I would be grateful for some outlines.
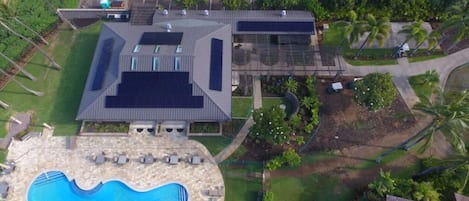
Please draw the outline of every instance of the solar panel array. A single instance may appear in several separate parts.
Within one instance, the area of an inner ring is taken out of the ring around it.
[[[192,84],[189,84],[189,72],[122,72],[122,80],[117,89],[117,96],[106,96],[105,105],[106,108],[203,108],[203,96],[192,96]]]
[[[314,32],[314,22],[307,22],[293,21],[289,22],[267,21],[241,21],[237,22],[237,30],[239,31],[254,32],[306,32],[311,33],[309,32]]]
[[[144,45],[180,45],[181,43],[182,38],[183,34],[182,32],[144,32],[141,37],[139,43],[139,44]]]
[[[212,38],[211,43],[210,65],[210,66],[209,89],[214,90],[221,91],[222,89],[222,73],[223,65],[222,67],[223,53],[223,40]]]
[[[103,44],[101,50],[101,55],[99,56],[99,60],[98,62],[96,71],[92,85],[92,90],[100,90],[102,87],[104,80],[105,73],[107,70],[110,62],[114,41],[113,37],[105,40],[104,39]]]

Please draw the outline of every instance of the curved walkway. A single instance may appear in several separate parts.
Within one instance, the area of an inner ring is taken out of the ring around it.
[[[424,73],[429,70],[435,70],[438,72],[440,81],[440,87],[444,87],[450,73],[455,69],[465,64],[469,63],[469,48],[465,49],[444,57],[420,62],[409,63],[406,57],[398,59],[398,64],[394,65],[372,66],[354,66],[347,63],[343,57],[338,57],[339,62],[345,65],[345,71],[341,74],[348,76],[364,76],[371,73],[381,73],[388,72],[393,75],[393,82],[409,108],[411,109],[419,100],[412,88],[407,77]],[[229,145],[221,152],[214,157],[215,160],[218,164],[227,158],[242,144],[248,133],[249,129],[254,123],[252,118],[250,117],[230,145]],[[262,107],[262,103],[261,86],[259,76],[253,79],[253,85],[254,109]],[[323,75],[330,76],[329,74],[325,74]],[[324,73],[320,73],[321,76]]]
[[[394,65],[372,66],[353,66],[349,64],[341,57],[337,58],[344,64],[345,68],[343,75],[352,76],[364,76],[370,73],[374,73],[378,72],[381,73],[388,72],[393,75],[393,80],[398,90],[405,101],[409,108],[411,108],[418,102],[418,98],[415,94],[408,80],[408,77],[424,73],[429,70],[435,70],[438,72],[440,81],[440,87],[444,88],[449,75],[453,70],[465,64],[469,63],[469,48],[465,49],[444,57],[420,62],[409,63],[407,58],[398,58],[398,64]]]
[[[245,122],[245,123],[239,132],[233,140],[230,145],[229,145],[222,151],[215,156],[214,159],[217,163],[220,163],[230,156],[234,151],[236,151],[245,139],[248,134],[249,130],[249,129],[254,123],[252,116]],[[260,77],[254,77],[253,80],[253,98],[254,102],[253,106],[255,110],[262,107],[262,99],[261,84]]]

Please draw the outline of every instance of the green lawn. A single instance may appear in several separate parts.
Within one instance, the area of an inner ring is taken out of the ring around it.
[[[434,89],[431,85],[425,84],[421,84],[423,79],[425,79],[425,75],[423,74],[419,74],[421,75],[417,75],[409,77],[409,82],[411,85],[414,91],[419,98],[430,97]]]
[[[258,191],[262,191],[262,180],[259,178],[247,178],[246,174],[250,172],[261,172],[261,168],[256,168],[246,167],[237,169],[235,168],[223,167],[222,165],[221,169],[223,174],[224,183],[225,187],[225,201],[256,201]]]
[[[443,57],[448,56],[442,52],[438,52],[440,53],[437,53],[429,55],[423,55],[419,56],[409,57],[408,60],[410,63],[414,62],[418,62],[423,61],[430,60]]]
[[[0,163],[4,163],[6,160],[7,155],[8,151],[9,150],[0,150]]]
[[[359,49],[348,49],[344,50],[344,57],[347,62],[352,65],[358,66],[369,65],[391,65],[398,64],[397,60],[391,57],[389,57],[393,54],[391,49],[378,48],[371,48],[367,49],[363,49],[362,53],[360,55],[356,60],[354,59],[353,58],[358,50]]]
[[[271,190],[274,194],[275,201],[303,201],[307,200],[322,201],[347,201],[352,200],[354,195],[353,190],[344,185],[339,183],[338,179],[334,177],[324,176],[314,174],[309,176],[303,177],[284,177],[274,178],[270,180],[270,184]]]
[[[284,111],[288,114],[287,115],[291,113],[292,107],[290,102],[286,98],[282,97],[263,97],[262,100],[262,105],[264,108],[268,108],[274,106],[281,106],[279,105],[284,104],[286,105],[286,110]]]
[[[325,45],[332,46],[338,46],[343,45],[343,38],[342,31],[333,23],[329,25],[329,30],[323,32],[323,42]]]
[[[253,100],[251,96],[248,97],[234,96],[232,98],[232,117],[235,118],[247,118],[251,113],[253,106]]]
[[[190,139],[195,140],[201,143],[208,149],[210,153],[214,156],[224,149],[227,146],[231,143],[232,139],[224,136],[202,136],[200,137],[190,137]]]
[[[74,32],[70,30],[60,30],[58,34],[54,39],[56,44],[52,51],[53,58],[64,68],[60,71],[54,70],[47,65],[47,61],[43,55],[39,53],[35,54],[32,59],[26,66],[26,70],[36,77],[38,81],[31,81],[20,75],[16,79],[33,89],[41,91],[45,93],[41,98],[30,94],[11,81],[0,94],[0,100],[10,104],[10,108],[4,112],[0,112],[0,137],[6,134],[5,123],[9,118],[10,115],[16,112],[21,112],[34,111],[37,124],[41,125],[44,121],[56,127],[55,134],[60,135],[72,135],[77,133],[80,123],[75,119],[86,79],[100,30],[102,24],[97,24],[79,32]],[[36,127],[35,130],[41,129]]]

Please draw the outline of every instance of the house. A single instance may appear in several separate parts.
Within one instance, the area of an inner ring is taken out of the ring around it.
[[[295,11],[288,17],[285,11],[211,11],[175,11],[159,10],[150,12],[146,9],[140,13],[133,11],[130,22],[109,22],[104,24],[99,37],[76,120],[100,122],[130,122],[130,132],[173,132],[184,133],[189,122],[223,122],[231,119],[231,86],[232,34],[314,34],[314,19],[309,12]]]

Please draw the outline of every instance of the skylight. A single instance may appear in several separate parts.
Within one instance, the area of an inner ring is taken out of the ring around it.
[[[140,51],[141,47],[140,45],[135,45],[134,49],[133,50],[134,53],[136,53]]]
[[[153,71],[157,71],[158,69],[159,64],[159,60],[158,57],[153,57],[153,69],[152,67]]]
[[[136,57],[132,57],[131,60],[131,70],[134,71],[137,69],[137,58]]]
[[[155,50],[154,52],[157,53],[159,53],[160,49],[160,46],[158,45],[156,45]]]
[[[179,71],[181,67],[180,58],[181,57],[175,57],[175,64],[174,69],[175,71]]]
[[[182,46],[180,45],[178,45],[176,49],[176,53],[181,53],[182,51]]]

